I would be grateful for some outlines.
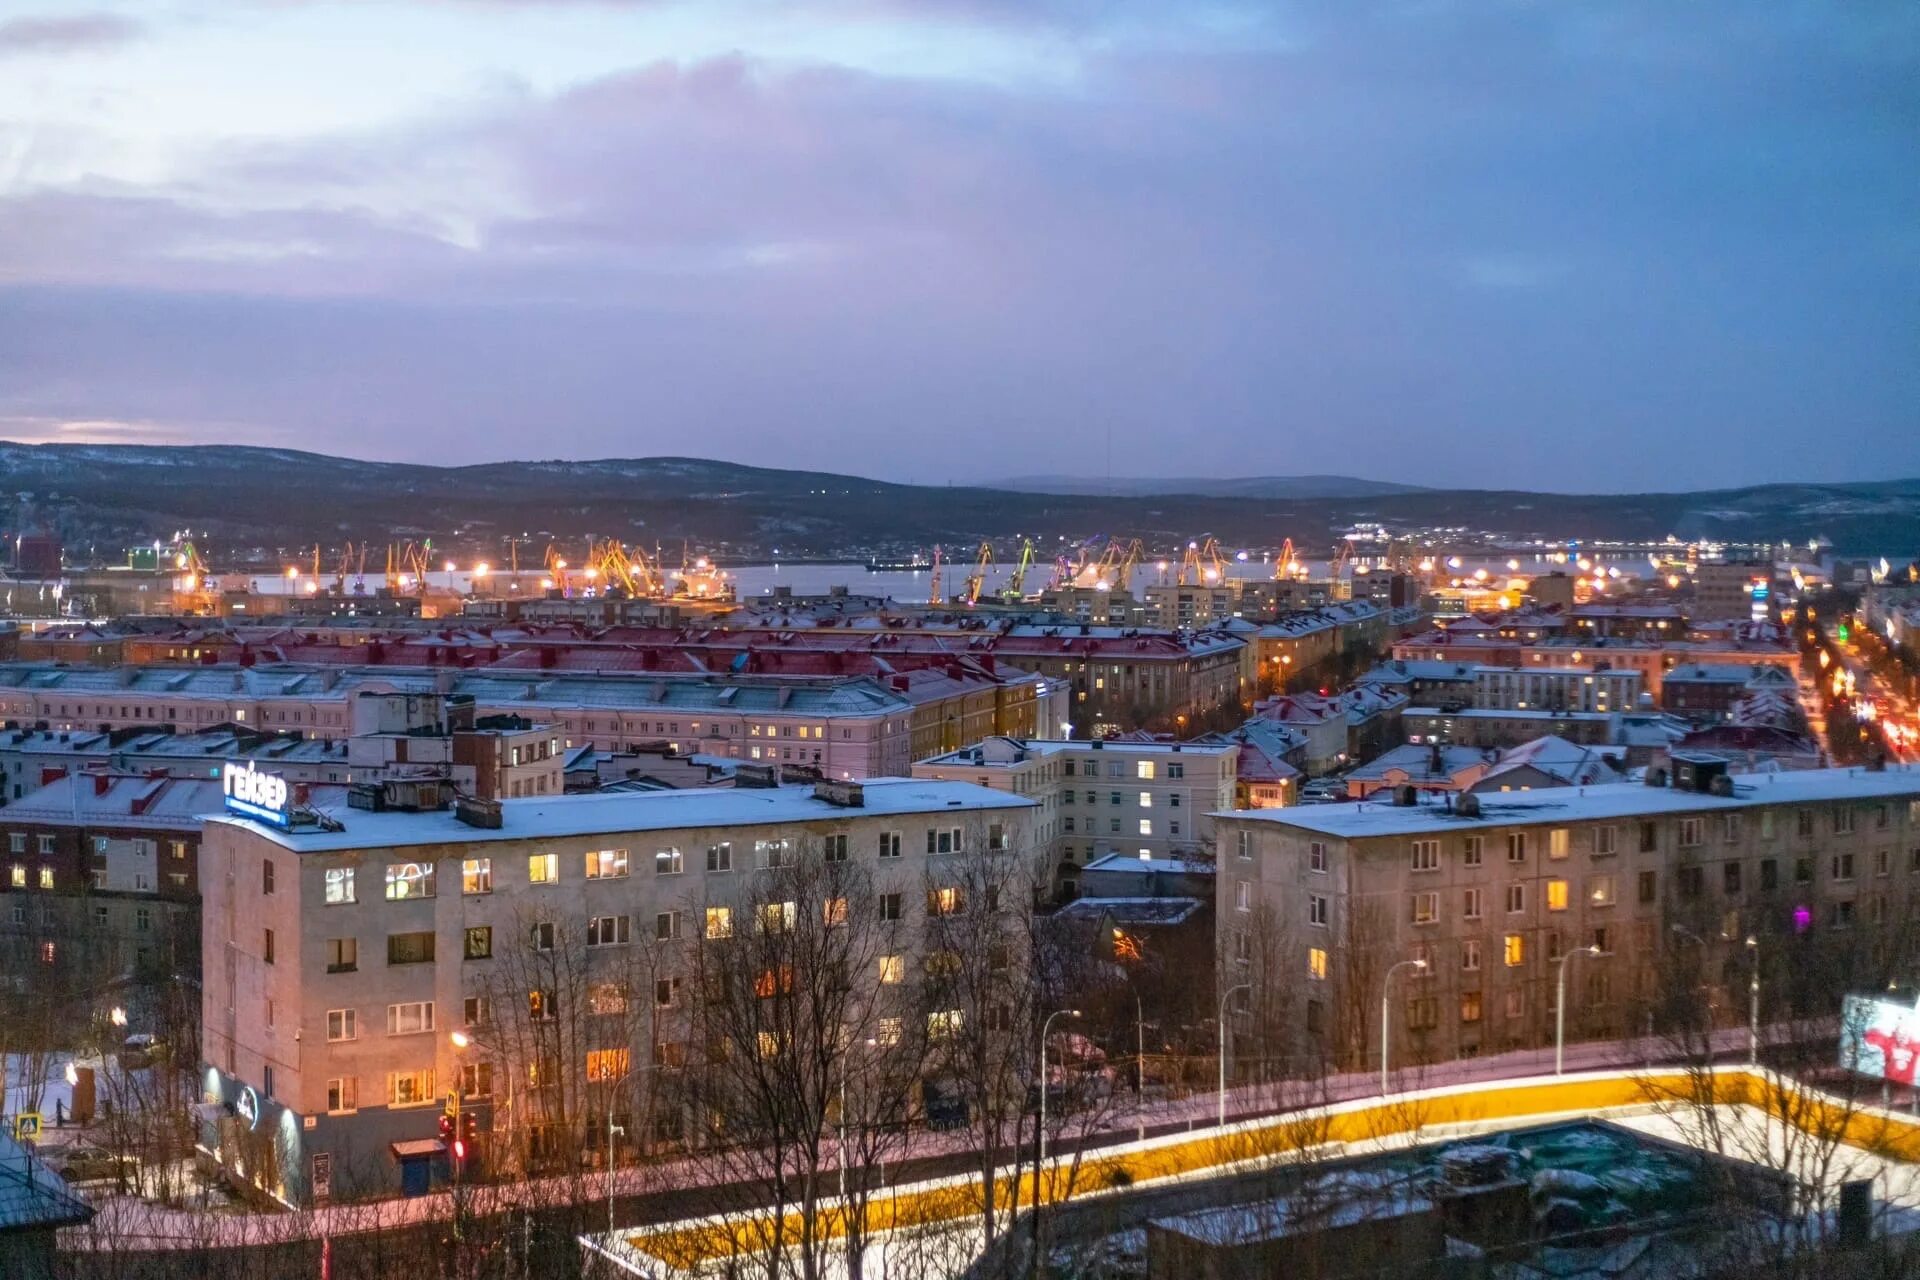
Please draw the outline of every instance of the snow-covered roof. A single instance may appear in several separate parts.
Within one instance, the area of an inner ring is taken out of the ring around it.
[[[335,832],[307,826],[287,832],[229,814],[210,815],[207,823],[237,826],[294,851],[315,853],[373,848],[558,838],[721,827],[841,821],[863,816],[922,815],[930,817],[1033,808],[1034,800],[964,782],[905,778],[865,779],[860,807],[839,806],[817,797],[811,787],[688,789],[642,793],[593,793],[501,801],[503,820],[499,829],[469,826],[449,811],[407,812],[361,810],[337,802],[313,806],[344,829]]]
[[[94,1210],[88,1203],[69,1189],[63,1179],[13,1138],[9,1132],[0,1131],[0,1232],[53,1228],[84,1223],[93,1216]]]
[[[1147,858],[1121,853],[1108,853],[1085,865],[1083,872],[1186,874],[1208,876],[1214,875],[1214,867],[1206,863],[1187,861],[1175,858]]]
[[[1343,805],[1218,812],[1214,815],[1347,838],[1400,835],[1456,829],[1474,830],[1525,824],[1545,824],[1823,802],[1892,799],[1920,800],[1920,765],[1890,765],[1883,771],[1856,769],[1803,770],[1736,777],[1734,795],[1725,797],[1700,792],[1627,783],[1481,795],[1479,816],[1469,817],[1437,801],[1405,806],[1369,801]]]

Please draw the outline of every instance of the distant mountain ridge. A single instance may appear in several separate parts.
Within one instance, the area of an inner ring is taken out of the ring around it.
[[[1920,546],[1920,479],[1896,479],[1844,484],[1778,484],[1706,492],[1590,495],[1388,487],[1387,493],[1316,497],[1146,492],[1139,494],[1025,492],[1006,487],[909,485],[813,470],[784,470],[687,457],[506,462],[449,467],[355,460],[293,450],[239,446],[31,445],[0,442],[0,531],[51,523],[77,555],[111,559],[123,547],[189,529],[216,548],[283,550],[429,536],[441,547],[496,547],[512,536],[537,557],[548,539],[576,545],[588,535],[677,550],[682,541],[736,560],[769,556],[852,556],[944,546],[956,560],[982,539],[1035,538],[1044,556],[1094,534],[1141,537],[1150,547],[1169,548],[1210,533],[1228,547],[1273,547],[1288,536],[1304,547],[1324,546],[1356,522],[1378,522],[1397,529],[1468,528],[1518,539],[1656,539],[1669,535],[1749,542],[1829,538],[1842,550],[1909,556]],[[1279,477],[1222,483],[1312,485],[1345,477]]]
[[[1103,479],[1081,476],[1042,475],[1016,477],[997,482],[997,487],[1017,492],[1092,495],[1129,496],[1189,495],[1219,497],[1308,499],[1363,498],[1424,491],[1422,487],[1341,475],[1316,475],[1196,478],[1123,478]]]

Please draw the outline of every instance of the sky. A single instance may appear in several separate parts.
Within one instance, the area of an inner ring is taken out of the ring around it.
[[[1349,474],[1421,484],[1605,492],[1920,475],[1920,7],[1907,0],[1149,0],[0,0],[0,438],[268,444],[414,462],[692,455],[935,483],[1050,473],[1090,476]]]

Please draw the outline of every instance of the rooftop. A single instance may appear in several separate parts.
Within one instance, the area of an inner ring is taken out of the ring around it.
[[[1889,765],[1883,772],[1858,769],[1807,770],[1747,775],[1736,778],[1732,797],[1628,783],[1481,795],[1479,816],[1469,817],[1435,799],[1407,807],[1371,801],[1329,806],[1218,812],[1214,816],[1291,828],[1304,832],[1352,839],[1446,831],[1719,811],[1773,805],[1888,799],[1920,800],[1920,765]]]
[[[238,827],[296,852],[317,853],[377,848],[574,837],[705,828],[844,821],[862,816],[949,815],[972,812],[1013,811],[1036,807],[1030,799],[958,781],[887,778],[862,783],[863,806],[837,806],[817,797],[811,787],[692,789],[636,793],[598,793],[501,801],[503,822],[499,829],[469,826],[450,812],[376,812],[348,807],[343,800],[321,802],[313,807],[344,828],[336,832],[309,827],[286,831],[225,813],[210,816],[207,823]]]

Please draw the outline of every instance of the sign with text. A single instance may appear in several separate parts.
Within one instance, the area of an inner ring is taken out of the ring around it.
[[[228,811],[284,828],[291,824],[291,797],[288,782],[280,775],[259,771],[252,762],[229,762],[223,766],[222,779],[225,806]]]
[[[1866,996],[1848,996],[1843,1003],[1840,1065],[1860,1074],[1896,1083],[1913,1084],[1916,1078],[1916,1066],[1920,1066],[1920,1006]]]

